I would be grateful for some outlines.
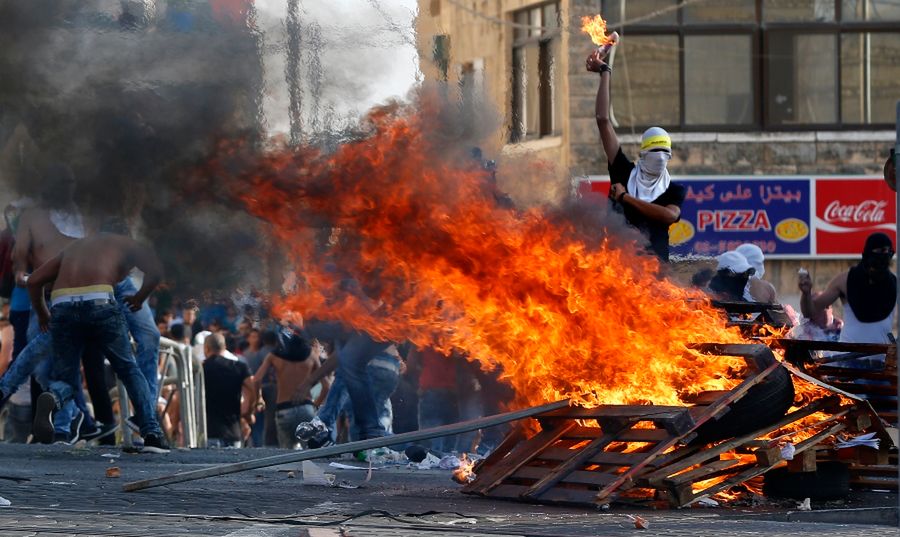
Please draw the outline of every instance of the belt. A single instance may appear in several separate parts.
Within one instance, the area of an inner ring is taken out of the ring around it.
[[[389,370],[393,372],[399,372],[400,368],[398,361],[394,361],[378,358],[373,358],[366,364],[369,366],[381,368]]]
[[[299,403],[296,403],[292,401],[288,401],[282,402],[276,404],[276,410],[285,410],[301,406],[310,405],[314,405],[313,401],[307,399]]]
[[[89,303],[95,305],[105,305],[113,302],[113,296],[107,293],[98,292],[96,293],[89,293],[74,295],[66,295],[51,299],[51,307],[57,305],[70,303],[75,304],[82,304]]]
[[[51,299],[54,300],[67,296],[81,296],[89,294],[94,294],[101,293],[105,297],[114,295],[114,290],[112,286],[107,284],[98,284],[96,285],[92,285],[75,287],[54,289],[51,294]]]

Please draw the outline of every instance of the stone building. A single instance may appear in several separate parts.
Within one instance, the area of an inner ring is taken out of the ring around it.
[[[891,0],[475,0],[419,0],[418,31],[421,69],[426,79],[445,79],[467,92],[489,100],[505,120],[490,149],[496,152],[530,151],[564,166],[573,177],[606,175],[606,159],[599,144],[594,115],[597,75],[585,71],[584,62],[594,45],[580,30],[582,16],[600,13],[623,38],[612,59],[612,102],[614,123],[626,154],[636,157],[640,135],[646,127],[657,124],[671,132],[675,151],[669,168],[675,176],[813,177],[844,176],[877,178],[894,139],[895,106],[900,96],[900,3]],[[795,301],[795,274],[800,265],[810,268],[819,287],[853,260],[851,254],[823,256],[812,250],[806,255],[771,256],[767,274],[787,301]]]

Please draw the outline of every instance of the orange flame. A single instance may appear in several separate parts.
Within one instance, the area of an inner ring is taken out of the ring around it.
[[[581,405],[616,404],[679,404],[683,395],[734,387],[733,370],[744,368],[742,359],[703,355],[687,346],[700,342],[744,343],[737,329],[730,328],[702,294],[657,277],[661,269],[657,259],[639,254],[637,244],[616,247],[608,240],[586,235],[577,225],[539,208],[518,211],[496,203],[484,170],[443,146],[433,127],[440,122],[437,107],[426,103],[377,109],[368,115],[365,139],[343,145],[327,156],[312,148],[273,147],[262,156],[250,150],[238,173],[230,160],[239,159],[246,148],[227,146],[208,174],[238,176],[237,196],[251,213],[270,223],[273,234],[289,249],[300,285],[275,305],[276,314],[295,312],[309,318],[336,320],[383,341],[407,341],[447,354],[458,352],[489,370],[499,368],[516,393],[515,406],[527,406],[568,398]],[[340,228],[326,247],[316,250],[312,226],[324,222]]]
[[[587,34],[591,37],[593,43],[598,46],[611,45],[615,43],[615,39],[612,35],[607,35],[607,24],[600,14],[592,17],[584,16],[581,20],[582,24],[581,31]]]
[[[469,459],[465,452],[460,458],[460,465],[457,469],[453,471],[453,480],[461,484],[469,483],[475,479],[476,475],[473,470],[475,462]]]

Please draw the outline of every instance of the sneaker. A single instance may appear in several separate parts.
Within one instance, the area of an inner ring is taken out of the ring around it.
[[[82,438],[82,433],[81,429],[85,421],[85,416],[83,412],[77,411],[72,421],[70,430],[72,431],[71,438],[67,439],[69,443],[74,445],[78,440]],[[55,440],[54,443],[58,443]]]
[[[53,436],[53,445],[71,445],[75,442],[69,440],[69,435],[65,433],[55,432]]]
[[[144,439],[144,445],[141,449],[141,453],[152,453],[163,454],[171,452],[169,446],[166,440],[162,437],[153,434],[149,434]]]
[[[87,441],[98,440],[102,445],[104,440],[111,438],[118,429],[118,425],[114,423],[110,424],[104,424],[98,421],[93,430],[81,432],[81,438]]]
[[[136,416],[132,415],[126,419],[126,423],[129,429],[135,433],[140,434],[140,426],[137,420]]]
[[[330,438],[330,430],[318,417],[314,417],[313,419],[307,422],[303,422],[298,425],[295,431],[295,437],[302,442],[308,443],[312,441],[317,441],[324,443],[326,438]]]
[[[38,443],[48,444],[54,441],[53,413],[58,409],[58,402],[54,394],[50,392],[44,392],[39,396],[37,400],[32,430],[35,442]]]

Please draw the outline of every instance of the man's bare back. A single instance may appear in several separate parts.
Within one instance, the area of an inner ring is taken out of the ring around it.
[[[104,284],[113,286],[126,277],[131,268],[139,264],[139,245],[127,236],[105,233],[99,233],[93,236],[73,242],[62,251],[60,269],[53,287],[55,289],[70,288]]]
[[[317,357],[313,357],[301,362],[293,362],[273,356],[272,366],[275,370],[276,374],[277,392],[277,403],[281,403],[293,401],[297,401],[312,400],[310,390],[305,390],[305,393],[300,393],[296,391],[298,386],[302,386],[313,371],[319,368],[319,361]]]
[[[42,208],[29,208],[22,213],[16,235],[16,242],[13,257],[18,284],[24,284],[22,277],[29,272],[44,264],[77,239],[61,234],[51,220],[50,211]]]

